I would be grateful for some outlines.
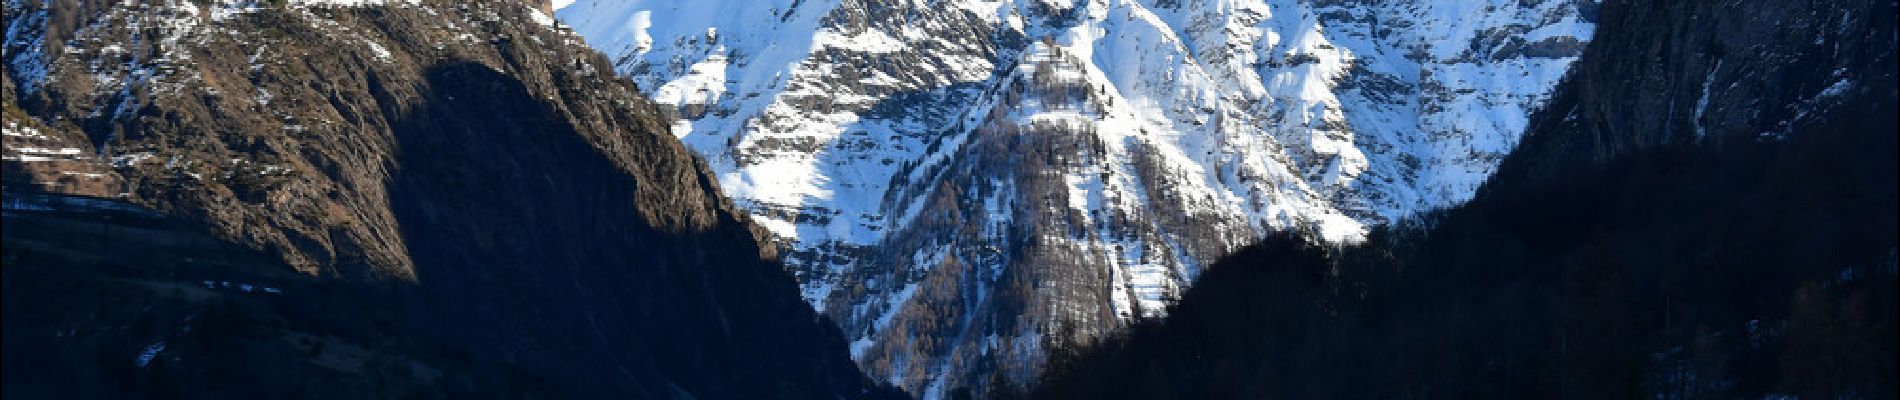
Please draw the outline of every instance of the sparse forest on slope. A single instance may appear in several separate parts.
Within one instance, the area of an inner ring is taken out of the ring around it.
[[[1777,393],[1812,398],[1893,398],[1896,394],[1896,238],[1897,131],[1900,108],[1895,77],[1895,8],[1885,0],[1823,3],[1612,1],[1604,4],[1599,34],[1511,158],[1472,203],[1373,234],[1365,245],[1331,249],[1293,236],[1275,237],[1223,259],[1164,318],[1135,325],[1124,335],[1060,347],[1034,395],[1043,398],[1634,398],[1755,398]]]

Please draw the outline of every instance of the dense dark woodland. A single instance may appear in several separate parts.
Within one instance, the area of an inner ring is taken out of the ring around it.
[[[1731,2],[1611,1],[1604,4],[1597,37],[1494,180],[1471,203],[1376,233],[1365,245],[1330,250],[1291,235],[1273,237],[1224,259],[1204,274],[1165,319],[1138,324],[1126,334],[1086,344],[1057,344],[1036,398],[1735,398],[1777,393],[1812,398],[1895,398],[1896,386],[1896,156],[1895,8],[1889,0],[1829,2]],[[1696,112],[1704,84],[1713,87],[1704,112]]]
[[[702,164],[671,136],[659,111],[578,40],[534,22],[520,1],[426,2],[417,7],[293,7],[274,2],[218,22],[157,3],[7,2],[6,118],[46,136],[24,145],[108,150],[107,156],[153,154],[154,160],[102,166],[96,157],[31,164],[7,161],[4,261],[4,395],[11,398],[844,398],[888,396],[849,360],[842,335],[807,306],[750,223],[721,198]],[[119,76],[121,67],[143,70],[146,82],[125,91],[95,80]],[[119,195],[134,205],[99,207],[52,194]],[[105,176],[91,185],[70,185],[60,179],[77,169]]]

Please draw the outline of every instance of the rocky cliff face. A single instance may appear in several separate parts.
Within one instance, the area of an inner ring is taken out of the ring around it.
[[[1535,140],[1527,140],[1521,155],[1509,161],[1523,165],[1498,178],[1500,186],[1546,181],[1553,174],[1657,147],[1691,144],[1714,146],[1729,142],[1786,140],[1799,127],[1822,122],[1819,117],[1848,104],[1848,95],[1883,89],[1869,83],[1887,77],[1894,53],[1893,21],[1877,3],[1864,2],[1759,4],[1727,1],[1709,1],[1666,4],[1627,4],[1602,17],[1623,27],[1602,37],[1608,46],[1630,53],[1579,61],[1575,68],[1578,81],[1555,91],[1544,116],[1534,120],[1532,131],[1550,132]]]
[[[208,225],[218,236],[278,257],[301,274],[373,292],[361,300],[395,308],[402,331],[525,369],[570,394],[627,397],[857,396],[869,387],[850,362],[835,328],[808,310],[745,215],[734,212],[701,162],[668,133],[668,119],[602,58],[534,7],[512,2],[167,2],[128,4],[12,1],[6,2],[7,178],[11,188],[112,196]]]
[[[805,297],[845,328],[860,364],[917,392],[930,393],[983,380],[995,365],[1036,365],[1042,336],[1059,328],[1085,334],[1107,332],[1138,315],[1155,314],[1211,260],[1269,231],[1297,230],[1343,242],[1358,240],[1367,228],[1465,200],[1515,144],[1531,113],[1591,38],[1596,4],[1584,1],[1506,2],[1209,1],[697,2],[582,0],[556,12],[681,120],[671,130],[707,160],[736,201],[789,246],[786,259],[802,281]]]

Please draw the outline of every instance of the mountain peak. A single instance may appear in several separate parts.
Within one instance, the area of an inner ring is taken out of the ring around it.
[[[807,300],[859,337],[859,360],[919,391],[941,377],[971,379],[970,361],[997,340],[1026,353],[1049,324],[1070,320],[1086,333],[1106,331],[1135,316],[1156,313],[1211,260],[1269,231],[1301,230],[1340,244],[1359,241],[1368,228],[1466,200],[1516,142],[1531,110],[1540,104],[1593,34],[1594,2],[1465,1],[1416,4],[1344,4],[1298,1],[977,1],[876,3],[859,1],[693,2],[579,0],[556,13],[679,119],[672,131],[705,159],[736,202],[789,247],[785,260],[800,278]],[[943,263],[971,264],[954,272],[961,297],[929,293]],[[1047,281],[1065,289],[1005,293],[1004,286]],[[910,343],[920,334],[956,344],[924,348]],[[1073,308],[1049,312],[1015,309],[1053,304]],[[934,297],[963,305],[924,304]]]

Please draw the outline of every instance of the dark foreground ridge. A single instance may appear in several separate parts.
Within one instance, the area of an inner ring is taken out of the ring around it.
[[[4,306],[5,395],[10,398],[211,398],[271,394],[307,396],[311,398],[452,397],[558,397],[568,394],[546,378],[507,364],[492,355],[434,344],[429,338],[402,328],[400,308],[363,300],[378,296],[362,287],[339,284],[295,273],[275,257],[207,235],[207,227],[113,200],[9,191],[4,219],[4,269],[0,269]]]
[[[1329,250],[1292,236],[1274,237],[1226,258],[1210,269],[1164,319],[1139,324],[1124,335],[1060,347],[1034,395],[1049,398],[1754,398],[1776,393],[1811,398],[1894,398],[1896,394],[1896,211],[1896,148],[1895,8],[1886,0],[1819,3],[1613,1],[1605,3],[1598,37],[1533,125],[1524,143],[1474,201],[1379,233],[1362,246]]]
[[[83,150],[83,156],[57,162],[7,160],[8,201],[77,193],[121,199],[137,218],[33,207],[7,210],[5,255],[5,394],[11,397],[171,398],[864,398],[894,394],[866,379],[849,359],[842,335],[807,306],[753,225],[724,201],[704,167],[666,131],[669,121],[575,37],[537,22],[522,3],[498,2],[426,2],[414,7],[350,7],[269,3],[243,9],[154,4],[116,6],[79,2],[7,2],[6,121],[33,129],[7,138]]]

